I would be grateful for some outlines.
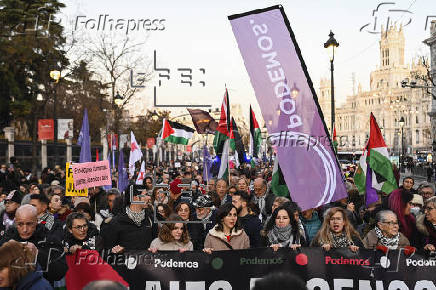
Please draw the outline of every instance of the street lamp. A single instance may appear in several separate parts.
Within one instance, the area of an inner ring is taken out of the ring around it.
[[[401,148],[400,165],[400,171],[403,172],[404,172],[404,169],[402,165],[402,162],[404,158],[404,146],[403,139],[404,141],[403,134],[405,132],[403,132],[405,121],[403,116],[402,116],[399,121],[399,123],[401,130]],[[402,155],[402,159],[401,157]]]
[[[123,96],[121,96],[117,91],[117,93],[114,98],[114,103],[119,107],[121,107],[123,104],[123,100],[124,100]]]
[[[330,30],[329,38],[325,44],[324,42],[324,48],[327,48],[329,55],[330,61],[331,67],[330,65],[331,75],[331,132],[333,136],[335,118],[335,112],[334,91],[334,60],[335,50],[339,45],[339,44],[334,37],[334,33]]]
[[[296,86],[295,82],[293,86],[291,89],[291,97],[292,99],[296,99],[300,91]]]
[[[57,87],[56,85],[54,96],[53,112],[54,126],[54,139],[55,159],[55,165],[57,165],[58,159],[58,151],[57,147],[58,135],[57,137],[58,132],[56,108],[57,106]],[[51,79],[57,84],[59,83],[61,76],[61,72],[57,70],[54,70],[49,73]]]

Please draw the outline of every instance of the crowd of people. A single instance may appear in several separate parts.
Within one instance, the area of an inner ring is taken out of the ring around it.
[[[415,189],[413,177],[406,177],[398,189],[388,195],[379,191],[379,201],[366,206],[353,181],[353,169],[345,175],[348,197],[319,207],[302,211],[290,197],[276,196],[271,186],[272,165],[262,163],[253,168],[246,166],[231,170],[230,178],[203,180],[201,165],[194,163],[183,163],[181,168],[175,168],[170,164],[163,163],[158,166],[148,164],[143,185],[135,185],[133,175],[131,184],[122,193],[115,187],[116,177],[112,189],[90,188],[88,197],[75,197],[65,196],[65,174],[61,168],[44,169],[40,178],[22,176],[20,172],[13,172],[14,165],[1,165],[0,180],[0,287],[16,287],[24,283],[48,283],[52,285],[63,278],[68,268],[65,261],[65,255],[73,254],[80,249],[102,250],[115,254],[136,250],[149,251],[153,253],[160,251],[202,251],[208,254],[217,251],[269,247],[274,251],[282,248],[321,247],[326,251],[339,248],[347,248],[354,253],[363,248],[384,250],[404,248],[423,251],[432,254],[436,249],[436,201],[434,186],[427,182]],[[12,249],[23,257],[20,262],[27,261],[37,252],[37,263],[18,272],[11,264],[17,258],[11,254]],[[46,269],[41,277],[37,268]]]

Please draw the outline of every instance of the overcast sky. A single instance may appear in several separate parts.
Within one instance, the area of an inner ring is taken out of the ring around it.
[[[80,1],[64,1],[68,7],[63,10],[63,16],[75,21],[79,15],[78,27],[83,29],[85,20],[98,19],[100,14],[108,14],[108,19],[133,19],[137,22],[141,19],[162,20],[159,24],[159,30],[147,32],[143,29],[127,34],[134,39],[140,40],[148,38],[142,53],[153,61],[153,51],[157,50],[157,65],[171,69],[171,80],[164,82],[157,90],[159,104],[209,104],[215,106],[220,105],[226,85],[229,90],[230,102],[242,104],[248,117],[248,104],[252,104],[259,113],[257,102],[232,31],[227,16],[273,5],[282,4],[288,17],[313,81],[317,89],[321,77],[329,77],[329,58],[322,44],[327,40],[331,28],[340,46],[335,57],[335,91],[338,102],[343,102],[346,96],[353,93],[352,74],[355,73],[356,83],[360,82],[366,91],[369,87],[369,73],[379,65],[379,53],[378,46],[380,35],[371,33],[380,30],[380,26],[388,21],[407,24],[404,28],[406,42],[405,59],[408,64],[416,55],[429,55],[429,49],[421,42],[429,36],[429,27],[425,30],[427,16],[436,15],[436,0],[400,0],[381,5],[377,14],[377,28],[373,30],[375,18],[371,15],[379,4],[388,2],[368,0],[305,0],[272,1],[266,0],[240,0],[202,1],[198,0],[172,1],[158,1],[128,0],[124,1],[102,0]],[[151,106],[153,102],[153,87],[159,81],[156,76],[148,88],[142,91],[135,103],[136,108]],[[193,68],[193,87],[180,83],[180,73],[177,68]],[[87,33],[91,34],[99,33],[95,30],[87,29]],[[126,30],[119,30],[120,37],[126,34]],[[198,69],[205,68],[204,74]],[[199,82],[205,81],[204,88]],[[387,11],[389,10],[408,10],[406,11]],[[365,24],[369,25],[360,31]]]

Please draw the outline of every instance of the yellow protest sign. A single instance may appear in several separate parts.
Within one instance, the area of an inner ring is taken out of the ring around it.
[[[74,188],[74,184],[72,168],[71,164],[68,162],[66,162],[66,179],[65,196],[88,196],[88,189],[86,188],[81,190],[77,190]]]

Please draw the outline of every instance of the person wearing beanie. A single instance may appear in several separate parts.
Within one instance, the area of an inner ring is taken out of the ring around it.
[[[5,207],[3,211],[0,211],[0,239],[4,235],[7,230],[13,225],[15,217],[15,213],[17,209],[20,205],[23,197],[23,195],[20,191],[16,190],[12,190],[7,196],[5,199],[4,204],[5,202]]]

